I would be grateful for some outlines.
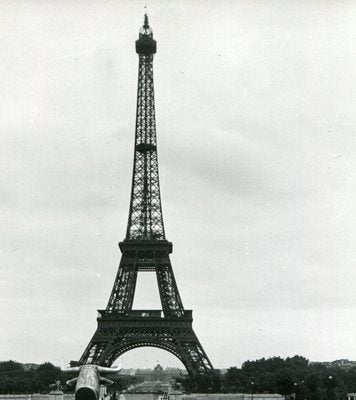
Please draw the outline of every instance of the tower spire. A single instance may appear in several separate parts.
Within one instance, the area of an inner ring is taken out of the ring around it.
[[[139,32],[139,38],[136,42],[136,51],[139,57],[139,64],[136,119],[135,142],[134,162],[131,197],[127,230],[126,236],[126,240],[164,240],[165,236],[161,205],[157,151],[153,72],[153,56],[156,52],[156,42],[153,38],[153,33],[151,28],[148,23],[148,17],[145,13],[144,24]]]
[[[148,15],[146,14],[144,14],[144,27],[147,28],[149,27],[148,19]]]

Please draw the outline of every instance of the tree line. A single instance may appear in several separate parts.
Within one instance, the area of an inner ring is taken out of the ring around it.
[[[10,360],[8,361],[0,362],[0,394],[38,393],[49,390],[49,385],[58,380],[65,382],[66,378],[59,368],[48,362],[39,365],[37,369],[33,368],[25,370],[22,364],[15,361]]]
[[[265,358],[253,361],[247,361],[242,364],[241,368],[231,367],[223,375],[217,370],[209,374],[193,377],[180,378],[178,380],[187,392],[213,393],[278,393],[288,398],[292,395],[295,400],[347,400],[347,393],[356,392],[356,367],[347,370],[340,367],[328,367],[320,363],[310,363],[305,357],[295,356],[284,359],[279,357]]]
[[[347,400],[346,393],[356,392],[356,367],[345,369],[337,366],[329,367],[322,364],[309,363],[306,358],[299,356],[284,358],[275,357],[244,362],[241,367],[230,367],[225,373],[215,370],[211,373],[203,375],[182,377],[177,378],[178,386],[182,387],[186,392],[213,393],[278,393],[286,397],[292,395],[297,400]],[[0,394],[37,393],[50,390],[50,385],[59,380],[64,385],[69,376],[62,372],[59,368],[48,362],[41,364],[37,368],[25,369],[21,363],[10,361],[0,362]],[[129,384],[124,381],[126,377],[121,377],[115,384],[121,391]]]

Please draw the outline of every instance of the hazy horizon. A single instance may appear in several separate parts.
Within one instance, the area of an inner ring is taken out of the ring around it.
[[[175,365],[166,365],[162,364],[158,359],[150,367],[149,364],[153,360],[142,360],[140,365],[133,366],[125,365],[124,367],[122,357],[120,357],[112,366],[120,366],[124,370],[135,370],[139,369],[146,370],[153,370],[156,365],[159,364],[163,367],[163,371],[170,368],[178,368],[182,370],[186,370],[183,364],[177,365],[177,359],[175,358],[172,364]],[[43,363],[34,363],[30,362],[24,363],[19,360],[0,360],[0,363],[5,361],[14,361],[18,362],[22,364],[34,364],[39,365]],[[241,365],[230,365],[228,366],[221,366],[215,369],[225,370],[231,367],[241,367]],[[332,362],[339,361],[345,359],[341,359],[337,360],[320,361],[316,360],[307,360],[312,363],[319,362],[323,363],[326,362]],[[134,358],[133,363],[138,362],[138,360]],[[53,365],[62,367],[63,366],[52,363]],[[347,360],[351,362],[356,362],[356,360]],[[142,362],[144,362],[146,366],[142,366]],[[44,362],[51,362],[49,359]],[[246,361],[256,361],[254,360],[243,360]],[[295,356],[301,356],[300,354]],[[279,356],[274,356],[277,357]]]

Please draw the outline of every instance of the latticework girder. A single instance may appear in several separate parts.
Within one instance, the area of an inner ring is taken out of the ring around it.
[[[155,242],[130,242],[120,242],[123,253],[114,286],[107,306],[107,310],[122,315],[127,315],[132,308],[138,271],[149,271],[156,272],[157,280],[164,316],[169,317],[173,316],[178,317],[184,314],[184,309],[175,280],[169,256],[171,249],[171,243],[164,241],[157,246]]]
[[[192,312],[184,309],[175,279],[169,256],[172,251],[172,244],[165,239],[165,235],[162,215],[158,168],[155,113],[153,79],[153,55],[156,51],[156,45],[146,16],[144,25],[140,31],[140,37],[136,44],[136,50],[139,55],[139,67],[134,162],[129,217],[125,241],[119,243],[122,255],[116,278],[106,309],[100,312],[97,330],[80,359],[80,363],[91,363],[108,367],[121,355],[127,351],[137,347],[150,346],[161,348],[170,352],[180,359],[190,374],[199,374],[212,371],[212,366],[192,328]],[[162,310],[132,310],[137,278],[137,274],[142,271],[156,272]]]
[[[165,236],[162,214],[160,192],[157,152],[155,115],[153,78],[153,54],[139,54],[139,68],[136,123],[135,150],[132,189],[126,240],[164,240]]]
[[[143,319],[131,317],[121,319],[112,320],[110,316],[103,316],[98,318],[98,328],[80,361],[105,366],[109,366],[113,364],[116,359],[126,352],[135,348],[140,347],[148,346],[160,348],[170,352],[180,359],[187,369],[190,374],[195,374],[211,372],[213,368],[191,326],[191,315],[188,310],[188,318],[185,314],[181,318],[173,319],[162,318],[160,319],[147,317]]]

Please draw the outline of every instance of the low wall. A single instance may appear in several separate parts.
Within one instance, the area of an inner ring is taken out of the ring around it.
[[[0,394],[0,400],[53,400],[53,396],[49,394],[22,394],[8,395]],[[64,394],[63,396],[64,400],[74,400],[75,395],[73,394]]]
[[[170,400],[276,400],[283,399],[282,395],[276,394],[253,394],[253,398],[251,394],[203,394],[195,393],[190,395],[182,394],[174,394],[170,395]],[[54,400],[54,397],[49,394],[37,394],[1,395],[0,393],[0,400]],[[134,394],[124,393],[125,400],[158,400],[159,395],[155,394]],[[64,400],[74,400],[74,394],[64,394]]]
[[[188,396],[184,395],[178,400],[253,400],[274,400],[283,399],[282,395],[276,394],[244,394],[240,393],[232,394],[197,394],[195,393]],[[171,399],[174,400],[176,399]]]

